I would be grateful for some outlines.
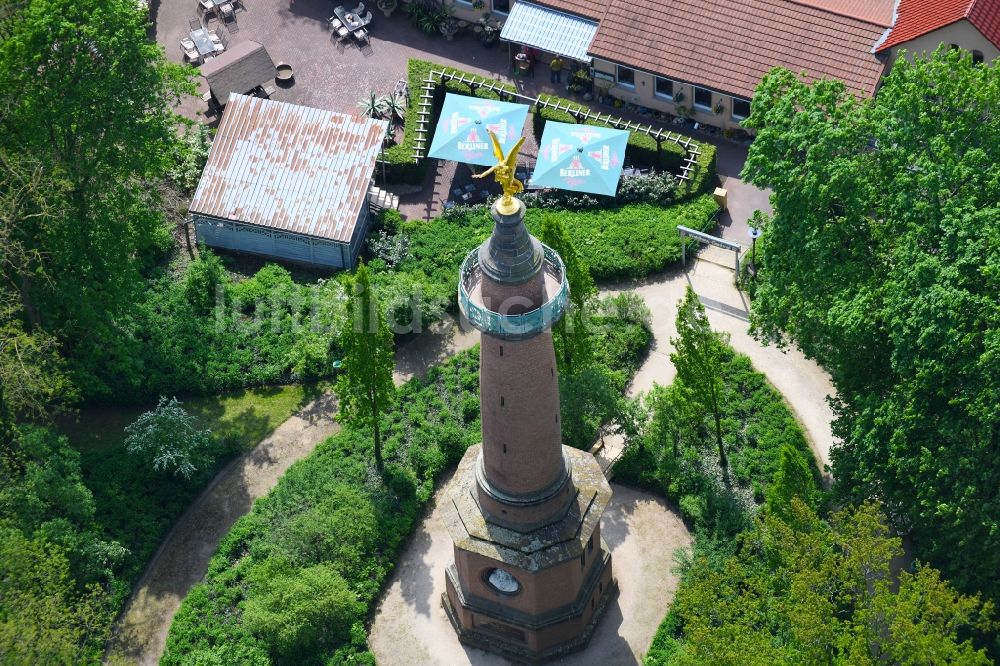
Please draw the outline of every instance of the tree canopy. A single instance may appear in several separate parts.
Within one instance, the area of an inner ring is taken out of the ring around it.
[[[26,323],[56,336],[74,361],[75,382],[87,388],[109,369],[125,361],[108,342],[128,335],[126,316],[141,284],[139,272],[145,261],[171,243],[151,182],[165,174],[172,161],[177,140],[177,119],[172,110],[183,93],[194,91],[187,69],[166,61],[161,48],[147,38],[145,15],[132,0],[80,0],[71,4],[54,0],[33,0],[4,25],[8,33],[0,43],[0,151],[5,165],[14,164],[21,176],[0,180],[0,200],[18,202],[2,216],[4,245],[19,247],[21,261],[1,265],[5,289],[12,289]]]
[[[893,584],[892,559],[901,553],[900,540],[888,535],[884,519],[871,503],[833,516],[827,524],[796,498],[790,506],[794,528],[772,513],[757,521],[756,528],[741,537],[737,553],[716,567],[706,558],[697,556],[688,569],[672,609],[674,637],[659,635],[651,654],[668,653],[664,662],[658,656],[646,663],[734,665],[811,664],[990,664],[989,657],[970,642],[968,632],[994,628],[992,602],[959,594],[931,567],[919,566],[912,572],[899,572],[897,590]],[[671,630],[670,623],[660,633]]]
[[[356,273],[348,286],[347,317],[340,336],[340,346],[344,355],[337,383],[337,394],[340,401],[338,418],[352,423],[360,429],[372,431],[376,466],[379,471],[383,471],[382,445],[380,421],[383,412],[392,402],[395,392],[393,381],[394,360],[393,351],[393,337],[371,288],[368,270],[364,263],[359,263]]]
[[[834,474],[842,499],[878,498],[897,529],[912,530],[916,550],[962,587],[1000,598],[1000,468],[995,459],[1000,441],[1000,113],[1000,69],[973,64],[966,53],[942,47],[927,60],[899,58],[875,99],[858,101],[837,81],[805,83],[789,71],[774,70],[760,83],[747,124],[758,131],[742,174],[753,184],[772,188],[775,211],[761,240],[765,258],[750,319],[757,336],[796,343],[830,371],[837,389],[835,433],[843,442],[833,450]]]

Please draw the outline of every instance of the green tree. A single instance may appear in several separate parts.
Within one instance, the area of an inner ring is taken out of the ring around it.
[[[789,444],[785,444],[781,447],[779,465],[772,482],[767,488],[765,495],[767,509],[788,522],[791,517],[792,498],[797,498],[808,506],[814,506],[816,491],[816,484],[810,464],[798,450]]]
[[[894,590],[891,560],[901,554],[899,538],[889,536],[883,518],[871,504],[835,515],[829,523],[820,520],[804,503],[794,498],[790,511],[793,517],[791,524],[770,513],[741,539],[739,551],[716,568],[706,557],[697,557],[689,567],[674,603],[676,649],[664,662],[673,665],[702,664],[724,665],[761,664],[990,664],[989,658],[968,639],[968,633],[995,629],[992,602],[959,594],[930,567],[918,567],[915,573],[900,573],[898,591]]]
[[[678,338],[670,338],[675,351],[670,354],[670,359],[677,371],[676,383],[681,386],[691,404],[700,408],[700,413],[710,415],[714,424],[714,432],[721,470],[727,483],[729,479],[728,464],[723,437],[722,426],[723,372],[728,342],[728,336],[712,330],[703,307],[694,291],[688,286],[684,298],[678,307],[676,326]]]
[[[916,550],[964,590],[981,590],[1000,600],[1000,467],[995,463],[1000,437],[1000,191],[1000,68],[973,65],[966,52],[942,48],[929,59],[898,59],[876,98],[861,102],[835,81],[804,82],[788,71],[776,70],[761,80],[747,124],[758,131],[743,173],[751,183],[772,188],[775,212],[761,241],[768,262],[759,274],[751,321],[757,336],[794,343],[829,369],[838,392],[834,430],[841,442],[831,453],[840,502],[879,498],[897,528],[912,532]]]
[[[567,282],[569,286],[570,307],[553,329],[560,372],[571,375],[588,365],[592,357],[592,350],[590,344],[589,324],[590,307],[596,291],[588,266],[577,252],[559,216],[551,213],[542,217],[541,240],[559,254],[565,264]]]
[[[213,438],[210,430],[198,430],[196,418],[188,413],[177,399],[161,397],[156,408],[140,415],[136,421],[125,428],[125,448],[131,454],[148,459],[155,471],[169,471],[188,480],[200,468],[204,468],[211,462]]]
[[[393,381],[394,358],[393,353],[393,338],[371,288],[367,266],[360,262],[353,278],[348,281],[347,317],[340,335],[340,347],[344,355],[337,383],[337,394],[340,401],[338,418],[361,428],[370,429],[373,435],[375,462],[380,474],[384,469],[380,420],[382,412],[392,403],[395,392]]]
[[[31,156],[41,177],[40,193],[21,208],[15,225],[16,239],[29,254],[29,262],[17,267],[3,266],[6,280],[15,282],[27,322],[56,336],[74,361],[75,381],[88,394],[102,390],[100,377],[113,375],[130,361],[116,342],[128,338],[129,313],[141,290],[140,270],[152,255],[170,242],[151,182],[164,176],[178,142],[174,109],[183,94],[194,91],[189,69],[167,62],[160,47],[146,37],[146,18],[131,0],[82,0],[70,3],[53,0],[31,0],[7,25],[8,33],[0,43],[0,80],[4,80],[4,106],[0,110],[0,153]],[[17,180],[0,179],[0,192],[21,186]],[[47,207],[60,209],[59,215],[37,215]]]

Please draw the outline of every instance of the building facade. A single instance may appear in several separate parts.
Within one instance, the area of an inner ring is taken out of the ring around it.
[[[444,519],[454,542],[454,563],[446,569],[446,592],[441,601],[462,642],[536,664],[584,647],[616,588],[609,550],[600,535],[600,520],[612,492],[597,461],[589,453],[561,445],[558,377],[550,327],[562,317],[569,295],[562,259],[528,233],[523,223],[524,205],[519,200],[516,214],[504,215],[494,205],[491,211],[495,224],[491,237],[468,256],[462,268],[459,291],[462,313],[482,332],[480,382],[482,444],[469,449],[458,467]]]
[[[597,92],[635,105],[725,129],[742,129],[742,122],[749,114],[753,93],[762,76],[776,66],[804,73],[809,79],[834,78],[844,82],[848,90],[860,97],[871,97],[899,53],[928,54],[943,43],[970,51],[974,60],[991,64],[1000,54],[1000,2],[996,0],[761,0],[725,3],[696,0],[531,0],[531,4],[578,19],[579,28],[546,35],[528,46],[538,46],[551,53],[574,53],[575,45],[562,43],[583,32],[588,22],[598,24],[586,52]]]

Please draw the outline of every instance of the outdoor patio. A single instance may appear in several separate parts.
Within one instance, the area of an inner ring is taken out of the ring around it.
[[[397,81],[406,77],[408,59],[424,59],[515,85],[524,95],[534,96],[544,92],[568,98],[564,84],[550,85],[547,62],[537,62],[535,76],[512,77],[508,45],[502,42],[486,49],[470,29],[458,33],[451,42],[439,35],[429,36],[415,29],[407,19],[405,6],[399,6],[389,19],[375,9],[369,29],[370,43],[362,48],[349,42],[341,42],[327,23],[337,3],[326,0],[247,0],[246,11],[236,12],[236,26],[229,22],[230,49],[250,39],[263,45],[276,64],[286,63],[294,69],[294,81],[276,87],[271,99],[351,114],[359,114],[358,101],[372,89],[382,95],[391,93]],[[452,162],[433,160],[421,192],[399,190],[401,213],[411,219],[430,219],[442,212],[445,201],[456,200],[455,190],[475,185],[467,204],[483,200],[481,190],[499,191],[490,181],[473,181],[469,167]],[[197,16],[197,0],[162,0],[151,5],[153,33],[172,61],[183,62],[183,53],[178,41],[190,34],[189,18]],[[720,154],[719,175],[736,177],[745,157],[745,149],[725,141],[692,133],[697,138],[731,146]],[[178,111],[187,117],[206,122],[217,122],[217,116],[206,116],[207,104],[199,97],[191,96],[182,103]],[[526,127],[528,138],[520,153],[532,164],[538,151],[528,120]],[[595,109],[646,123],[643,117],[582,100]],[[691,132],[674,124],[665,129],[686,134]],[[209,90],[203,78],[199,78],[199,95]],[[210,20],[208,27],[215,30],[219,20]]]

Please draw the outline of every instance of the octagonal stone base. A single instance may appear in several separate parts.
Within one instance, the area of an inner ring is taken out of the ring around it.
[[[538,663],[585,647],[602,612],[616,592],[609,549],[600,536],[600,518],[611,497],[611,489],[593,455],[563,446],[563,453],[570,471],[571,499],[556,520],[524,533],[495,523],[479,504],[476,471],[482,447],[470,447],[456,472],[454,488],[445,505],[444,520],[454,543],[454,562],[446,571],[446,591],[441,601],[462,642],[499,653],[517,661]],[[517,579],[516,592],[501,591],[488,582],[493,569],[500,569]]]

